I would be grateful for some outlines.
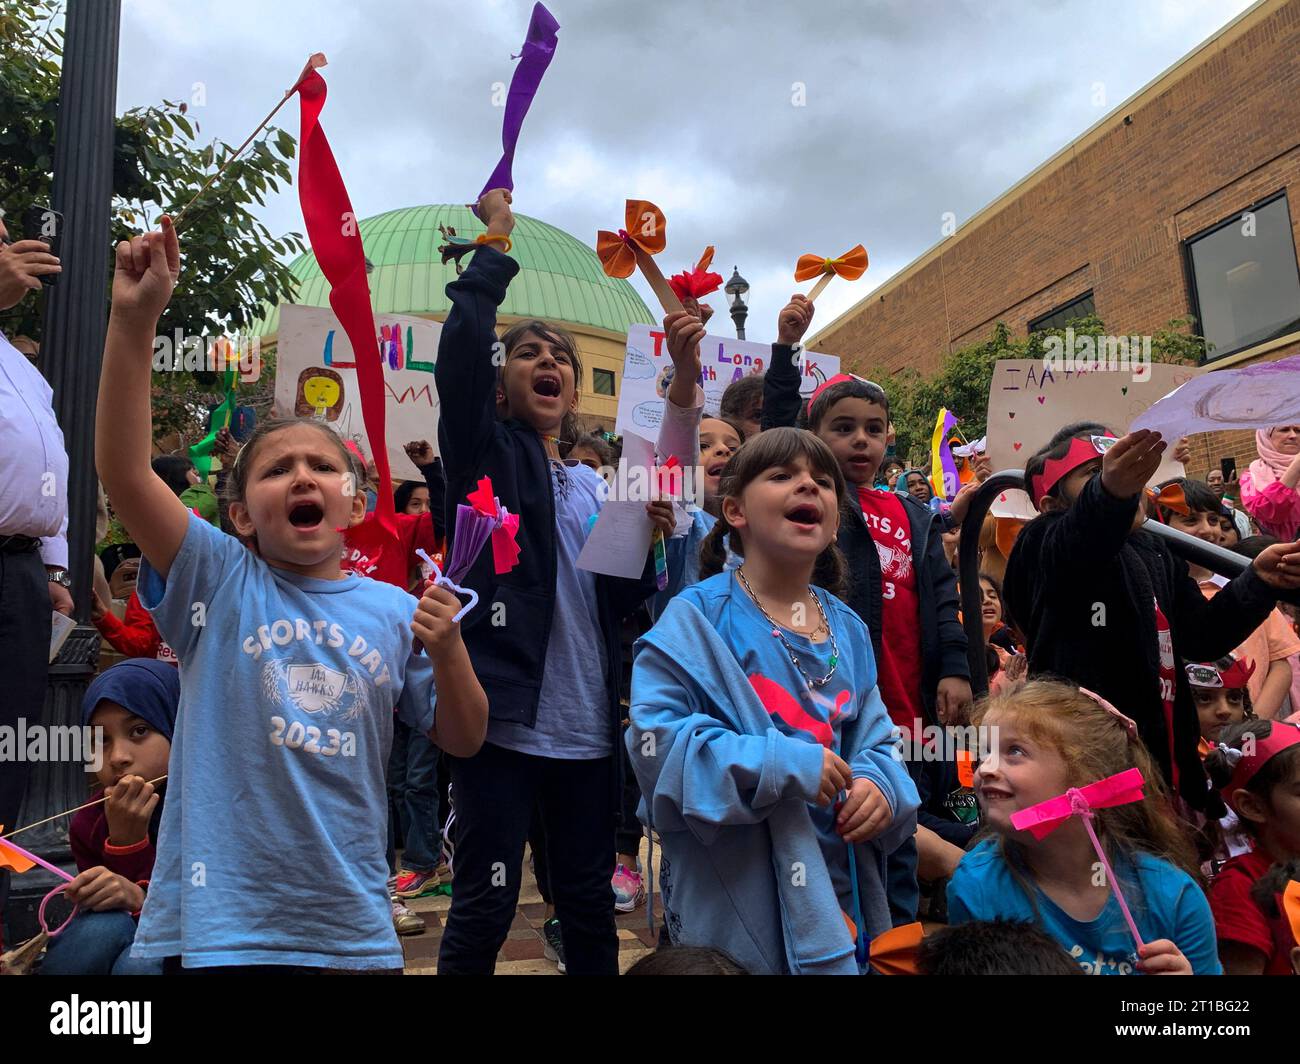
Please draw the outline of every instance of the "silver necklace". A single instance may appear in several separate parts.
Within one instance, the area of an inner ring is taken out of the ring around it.
[[[744,574],[743,567],[736,569],[736,576],[765,619],[772,625],[771,634],[781,642],[792,664],[803,677],[810,691],[826,685],[833,676],[837,668],[839,658],[837,641],[820,600],[810,586],[809,591],[818,609],[823,627],[827,630],[831,643],[832,652],[829,661],[830,671],[823,677],[813,677],[809,675],[800,662],[793,646],[782,632],[781,627],[767,611],[749,584]]]

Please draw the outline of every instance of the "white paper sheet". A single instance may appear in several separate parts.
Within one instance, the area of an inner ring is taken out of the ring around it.
[[[66,640],[76,626],[76,620],[56,611],[53,611],[50,650],[48,662],[52,663],[56,658]]]
[[[1279,425],[1300,423],[1300,355],[1276,361],[1207,373],[1189,381],[1160,399],[1131,423],[1130,430],[1151,429],[1171,440],[1187,434],[1235,429],[1260,429]]]
[[[605,503],[595,524],[577,560],[577,567],[582,570],[613,576],[637,579],[642,575],[649,555],[653,526],[644,502],[611,500]]]

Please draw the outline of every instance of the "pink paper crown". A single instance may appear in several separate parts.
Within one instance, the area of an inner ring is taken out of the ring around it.
[[[1031,492],[1035,505],[1054,488],[1059,481],[1080,466],[1105,453],[1118,438],[1108,434],[1073,439],[1065,456],[1059,459],[1047,459],[1043,472],[1032,477]]]
[[[1274,720],[1269,736],[1261,739],[1257,737],[1251,755],[1219,745],[1228,755],[1242,754],[1236,765],[1230,781],[1220,792],[1226,803],[1235,810],[1232,798],[1237,790],[1245,788],[1253,778],[1271,759],[1290,747],[1300,744],[1300,726]]]

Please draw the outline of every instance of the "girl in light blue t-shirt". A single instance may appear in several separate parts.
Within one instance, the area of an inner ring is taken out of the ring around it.
[[[1199,884],[1196,858],[1183,826],[1172,817],[1163,780],[1137,734],[1136,724],[1109,705],[1067,683],[1036,681],[987,701],[974,714],[984,755],[974,774],[975,789],[983,820],[993,834],[963,857],[947,889],[950,923],[1001,918],[1033,921],[1060,943],[1088,974],[1221,974],[1210,908]],[[1040,839],[1014,828],[1012,814],[1136,767],[1145,782],[1143,799],[1093,811],[1092,823],[1144,944],[1138,947],[1081,818],[1073,815]]]
[[[240,541],[192,515],[150,468],[152,340],[179,273],[179,246],[169,218],[162,230],[119,244],[98,404],[95,465],[118,515],[144,554],[138,593],[180,661],[181,697],[168,768],[169,801],[164,807],[153,874],[131,955],[165,959],[165,971],[273,966],[307,970],[401,969],[402,961],[387,896],[385,767],[396,713],[454,756],[472,756],[483,742],[488,707],[453,618],[461,603],[447,590],[433,587],[420,602],[399,588],[341,571],[342,531],[363,508],[341,439],[324,423],[307,420],[266,421],[242,448],[228,476],[229,515]]]

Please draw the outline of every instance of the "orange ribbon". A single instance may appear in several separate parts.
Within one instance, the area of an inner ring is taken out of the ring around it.
[[[605,273],[611,277],[626,278],[631,276],[637,265],[636,247],[649,256],[660,253],[666,248],[666,221],[664,215],[653,203],[643,200],[627,200],[625,211],[625,228],[617,233],[602,230],[597,233],[597,253]]]
[[[861,278],[868,268],[868,257],[865,248],[860,244],[838,258],[831,259],[809,254],[801,255],[796,265],[795,280],[800,282],[809,280],[823,274],[838,276],[850,282]]]
[[[1170,510],[1184,516],[1190,516],[1192,511],[1186,499],[1182,485],[1175,482],[1164,486],[1158,494],[1148,488],[1147,495],[1155,505]]]
[[[924,935],[922,923],[915,922],[892,928],[873,939],[870,945],[870,964],[881,975],[918,975],[917,954]]]
[[[1300,881],[1291,880],[1285,889],[1281,907],[1286,916],[1296,946],[1300,948]]]

